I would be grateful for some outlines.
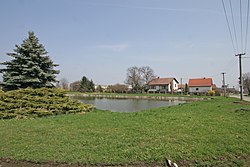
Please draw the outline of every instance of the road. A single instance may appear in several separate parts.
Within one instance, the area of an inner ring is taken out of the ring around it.
[[[250,102],[250,96],[243,96],[243,100],[248,101]],[[239,98],[240,100],[240,95],[229,95],[229,97]]]

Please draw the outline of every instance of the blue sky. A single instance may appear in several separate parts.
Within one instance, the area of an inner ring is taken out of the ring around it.
[[[86,76],[94,81],[95,84],[109,84],[124,83],[126,76],[126,69],[132,66],[150,66],[159,77],[176,77],[179,82],[181,77],[185,83],[188,78],[207,77],[212,77],[216,85],[221,86],[222,82],[222,77],[221,72],[226,72],[226,81],[229,86],[237,86],[238,79],[238,59],[233,55],[235,54],[231,43],[223,10],[222,4],[220,0],[164,0],[1,0],[0,3],[0,63],[9,59],[6,53],[13,51],[15,44],[21,44],[23,39],[27,37],[28,31],[34,31],[54,62],[60,65],[58,69],[62,72],[58,75],[58,79],[65,78],[70,82],[80,80],[82,76]],[[243,59],[243,72],[250,72],[250,59]],[[238,12],[237,4],[234,4],[234,10]],[[243,0],[243,7],[246,6],[246,0]],[[245,19],[246,12],[244,12],[243,18]],[[235,14],[235,19],[240,15]],[[236,27],[237,33],[240,27]],[[227,6],[229,1],[225,0]],[[249,52],[250,46],[246,51]]]

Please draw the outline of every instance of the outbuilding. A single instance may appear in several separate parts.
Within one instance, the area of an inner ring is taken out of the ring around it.
[[[213,83],[212,78],[197,78],[195,79],[189,79],[188,88],[189,86],[189,92],[192,94],[207,93],[212,90],[213,86]]]

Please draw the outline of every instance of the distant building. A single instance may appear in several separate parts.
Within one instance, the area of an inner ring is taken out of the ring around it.
[[[233,87],[233,88],[226,87],[226,93],[229,94],[239,94],[239,91],[237,90]],[[223,86],[220,88],[216,88],[216,91],[220,93],[223,93],[224,91],[224,87]]]
[[[194,79],[189,79],[189,83],[188,84],[189,88],[189,92],[192,94],[205,93],[210,92],[208,91],[213,90],[214,85],[212,79],[213,78],[198,78]]]
[[[148,92],[151,93],[166,93],[177,92],[178,90],[178,84],[179,82],[174,78],[159,78],[158,76],[158,78],[151,80],[148,84],[149,88]]]
[[[100,86],[103,90],[106,90],[108,86],[106,85],[95,85],[95,89],[96,89]]]
[[[234,88],[228,88],[226,89],[227,93],[236,94],[238,94],[240,92],[238,91],[233,87]]]
[[[108,88],[108,86],[106,85],[95,85],[95,91],[98,92],[107,92]]]
[[[184,92],[185,90],[186,84],[178,84],[178,92]]]

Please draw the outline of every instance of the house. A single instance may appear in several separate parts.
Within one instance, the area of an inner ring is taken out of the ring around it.
[[[186,84],[178,84],[178,92],[184,92],[186,88]]]
[[[148,87],[149,87],[148,93],[164,93],[177,92],[178,88],[178,84],[179,82],[174,78],[158,78],[160,77],[157,78],[152,80],[148,83]]]
[[[189,79],[189,83],[188,84],[189,88],[189,92],[192,94],[206,93],[213,89],[213,83],[212,78],[197,78],[195,79]]]

